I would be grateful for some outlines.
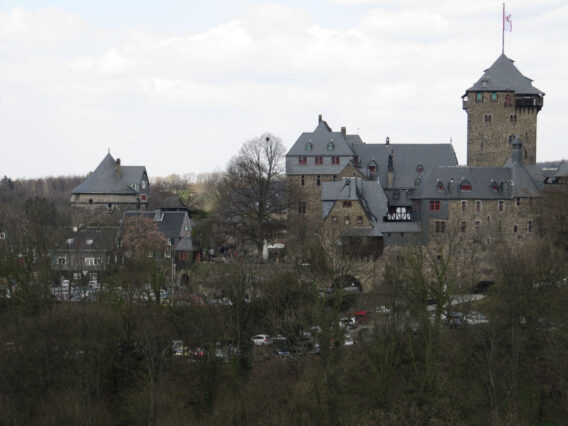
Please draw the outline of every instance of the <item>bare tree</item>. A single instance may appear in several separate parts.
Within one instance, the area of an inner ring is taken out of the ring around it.
[[[225,225],[224,232],[232,233],[238,240],[254,243],[260,256],[262,251],[265,241],[272,241],[284,224],[284,214],[286,205],[284,171],[284,161],[285,149],[279,137],[266,133],[261,136],[248,141],[241,148],[238,154],[232,160],[216,186],[215,197],[215,208],[217,220]]]

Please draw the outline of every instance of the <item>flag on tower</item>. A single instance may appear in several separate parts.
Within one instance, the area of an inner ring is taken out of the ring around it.
[[[503,31],[507,31],[512,32],[512,20],[511,13],[506,13],[504,10],[503,17]]]

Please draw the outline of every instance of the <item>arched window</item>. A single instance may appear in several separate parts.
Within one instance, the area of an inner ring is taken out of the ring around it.
[[[327,150],[329,151],[333,151],[334,149],[334,145],[333,141],[330,141],[327,145]]]
[[[307,142],[305,146],[305,150],[307,151],[311,151],[312,150],[312,146],[311,142]]]
[[[370,161],[367,166],[367,171],[370,173],[377,173],[378,169],[377,163],[374,161]]]
[[[422,173],[424,169],[423,165],[422,164],[418,164],[416,168],[416,172],[418,173]]]
[[[438,181],[437,184],[437,190],[440,191],[444,191],[444,185],[442,181]]]

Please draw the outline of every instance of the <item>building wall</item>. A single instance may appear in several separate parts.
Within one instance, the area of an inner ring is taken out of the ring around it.
[[[71,197],[71,205],[77,207],[93,208],[95,206],[102,206],[109,209],[109,203],[111,208],[117,208],[121,205],[128,204],[130,208],[139,204],[144,207],[148,202],[148,197],[144,202],[140,198],[141,194],[73,194]]]
[[[503,199],[503,210],[499,211],[499,200],[447,200],[447,219],[442,216],[428,215],[428,228],[430,236],[434,238],[437,234],[436,229],[436,221],[444,222],[444,235],[449,238],[455,235],[459,234],[468,238],[474,238],[479,237],[489,243],[495,240],[504,240],[512,243],[536,239],[538,234],[539,218],[538,210],[540,203],[540,199],[534,198],[519,198],[517,206],[517,199]],[[465,210],[462,210],[462,201],[466,202]],[[476,206],[477,201],[481,202],[479,211]],[[465,232],[462,232],[462,222],[465,226]],[[533,222],[529,227],[529,220]]]
[[[536,135],[538,107],[525,107],[521,108],[515,107],[515,94],[511,92],[497,92],[497,102],[491,102],[491,92],[483,92],[483,102],[476,102],[477,92],[468,92],[467,100],[464,99],[464,108],[468,114],[467,127],[467,166],[491,166],[502,167],[510,156],[511,150],[509,135],[517,135],[523,143],[523,163],[530,165],[536,163]],[[511,106],[505,106],[505,97],[508,93],[511,97]],[[485,122],[485,114],[491,114],[491,122]],[[516,115],[516,122],[511,122],[510,115]]]

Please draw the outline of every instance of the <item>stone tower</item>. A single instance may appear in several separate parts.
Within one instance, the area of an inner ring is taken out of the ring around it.
[[[523,146],[523,164],[536,164],[536,145],[537,115],[543,105],[544,93],[532,86],[532,80],[522,75],[514,65],[512,60],[501,54],[491,67],[486,70],[481,78],[462,95],[463,103],[463,109],[468,113],[467,136],[467,166],[498,167],[503,166],[511,154],[511,144],[516,136],[521,139]]]

